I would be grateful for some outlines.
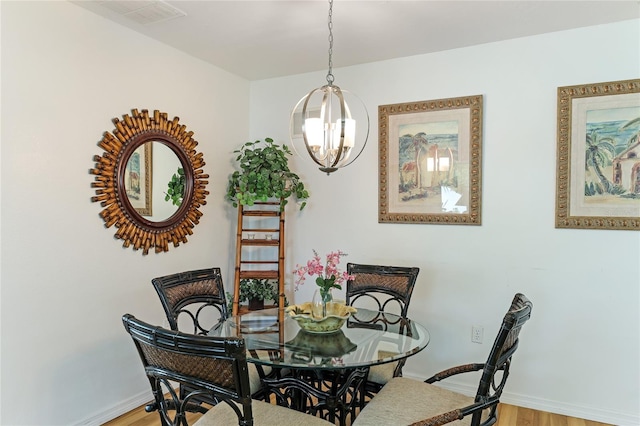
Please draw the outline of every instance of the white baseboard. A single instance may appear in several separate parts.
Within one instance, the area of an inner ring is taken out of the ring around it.
[[[501,398],[501,402],[517,406],[584,419],[622,426],[640,426],[640,415],[627,414],[594,407],[589,407],[559,402],[512,393],[505,391]],[[151,401],[153,397],[149,391],[139,394],[87,419],[78,422],[75,426],[99,426],[117,417],[143,405]],[[438,386],[470,396],[474,395],[477,389],[473,386],[441,382]],[[417,377],[411,377],[417,380],[425,380]]]
[[[508,404],[574,417],[621,426],[636,426],[640,425],[640,415],[636,415],[618,412],[591,406],[583,406],[575,404],[565,403],[522,395],[504,392],[501,401]]]
[[[136,395],[109,408],[95,415],[80,421],[74,425],[76,426],[99,426],[141,406],[144,405],[153,400],[153,397],[150,390]]]
[[[622,413],[590,406],[584,406],[573,404],[560,402],[513,393],[504,391],[500,400],[507,404],[573,417],[621,426],[636,426],[640,425],[640,415],[635,414]],[[438,385],[450,390],[470,396],[474,396],[477,389],[477,387],[452,383],[439,382]],[[415,378],[419,380],[425,379]]]

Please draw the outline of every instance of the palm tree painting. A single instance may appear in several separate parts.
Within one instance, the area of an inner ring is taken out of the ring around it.
[[[483,95],[461,97],[378,106],[380,135],[379,142],[379,222],[481,225],[482,129]]]
[[[401,125],[398,148],[399,152],[399,183],[398,192],[401,200],[408,201],[427,198],[435,195],[439,196],[442,185],[455,185],[455,167],[457,159],[458,145],[458,121],[446,121],[444,122],[435,122]]]
[[[640,230],[640,79],[634,79],[558,87],[556,192],[555,228]]]
[[[584,194],[586,200],[640,199],[640,142],[638,136],[640,129],[640,107],[627,107],[587,111],[585,150],[585,171]]]
[[[125,186],[127,197],[131,200],[139,200],[141,195],[140,179],[141,167],[140,152],[133,152],[130,157],[126,165]]]
[[[415,186],[420,188],[421,184],[421,176],[419,164],[420,164],[420,156],[423,152],[428,146],[428,141],[424,132],[420,132],[413,136],[407,134],[406,137],[411,137],[412,145],[413,149],[415,153],[415,163],[416,167],[415,180]]]
[[[595,186],[596,191],[593,191],[594,187],[593,182],[591,182],[591,190],[587,191],[586,195],[593,195],[597,193],[601,194],[606,192],[609,193],[612,188],[612,184],[602,172],[602,168],[607,166],[612,163],[615,152],[614,140],[609,137],[599,137],[597,131],[593,130],[586,137],[586,155],[585,168],[588,173],[591,169],[597,177],[599,181]]]

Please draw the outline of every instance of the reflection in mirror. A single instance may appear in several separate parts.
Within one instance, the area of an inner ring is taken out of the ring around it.
[[[132,206],[140,215],[153,222],[159,222],[169,219],[178,209],[181,204],[175,204],[167,198],[168,184],[180,168],[184,171],[184,167],[173,150],[160,141],[149,141],[137,148],[129,158],[125,172],[125,185],[127,197]]]
[[[153,145],[151,142],[147,142],[136,149],[128,159],[124,178],[126,194],[131,204],[140,215],[145,216],[152,216],[153,208],[152,194],[151,193],[152,183]]]
[[[124,114],[122,122],[117,118],[112,119],[116,127],[111,133],[106,131],[98,144],[104,151],[101,156],[94,156],[95,168],[89,171],[96,177],[92,185],[97,195],[90,199],[94,202],[99,202],[104,209],[100,213],[107,228],[113,226],[117,228],[115,238],[124,240],[123,247],[132,246],[134,250],[142,249],[144,255],[153,247],[156,253],[167,251],[171,242],[175,247],[187,242],[187,235],[191,235],[202,214],[198,209],[206,203],[205,198],[209,193],[206,189],[208,175],[204,174],[202,168],[205,164],[201,153],[196,152],[197,141],[192,138],[194,132],[186,131],[186,126],[179,124],[179,117],[167,120],[167,114],[154,110],[152,117],[146,109],[139,112],[134,108],[131,116]],[[170,183],[178,170],[182,170],[184,183],[176,197],[182,201],[178,203],[166,195],[171,192]]]
[[[153,142],[154,155],[153,174],[153,178],[156,185],[153,186],[153,201],[156,208],[151,220],[156,221],[161,221],[169,218],[179,209],[180,205],[174,205],[171,199],[167,199],[168,185],[172,180],[173,175],[178,173],[178,169],[184,168],[176,154],[167,146],[159,142]]]

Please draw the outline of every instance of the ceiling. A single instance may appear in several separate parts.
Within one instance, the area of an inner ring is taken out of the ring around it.
[[[82,0],[72,2],[104,17],[249,80],[257,80],[328,69],[328,20],[329,2],[322,0],[274,1],[224,1],[210,0],[148,1]],[[465,1],[447,0],[402,1],[398,0],[376,1],[335,0],[333,7],[333,64],[335,68],[433,52],[563,30],[640,18],[640,0],[616,1]],[[139,23],[155,20],[160,22]]]

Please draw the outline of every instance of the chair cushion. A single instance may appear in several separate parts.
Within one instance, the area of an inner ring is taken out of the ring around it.
[[[250,387],[250,391],[252,395],[262,388],[262,382],[255,363],[248,363],[248,368]],[[252,356],[266,359],[270,359],[270,352],[262,350],[253,351]],[[265,365],[261,365],[260,367],[263,371],[264,375],[267,376],[272,372],[272,367]]]
[[[254,364],[248,363],[248,372],[250,387],[250,392],[253,394],[261,388],[262,384],[257,368]],[[269,373],[270,369],[269,367],[263,367],[265,374]]]
[[[368,381],[377,383],[383,385],[390,381],[394,376],[395,369],[397,365],[397,362],[388,363],[379,365],[375,365],[370,368],[369,374],[367,378]]]
[[[381,390],[365,407],[355,420],[352,426],[406,426],[418,421],[459,408],[464,407],[473,403],[475,398],[470,397],[413,379],[401,377],[397,377],[390,380]],[[458,426],[470,424],[471,416],[467,416],[465,419],[453,422],[448,424]]]
[[[255,426],[278,426],[289,425],[322,426],[333,425],[333,424],[320,418],[280,406],[257,400],[252,400],[252,409]],[[234,410],[226,403],[222,402],[214,406],[197,421],[193,426],[229,426],[238,424],[238,418]]]

